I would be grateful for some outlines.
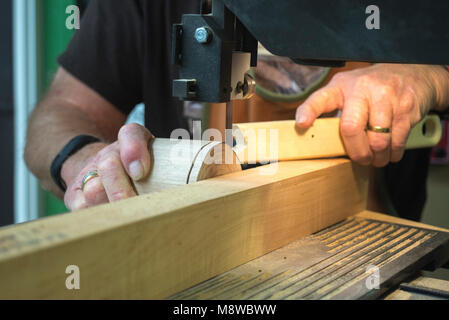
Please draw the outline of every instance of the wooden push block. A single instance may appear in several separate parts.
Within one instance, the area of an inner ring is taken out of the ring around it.
[[[158,138],[150,142],[149,147],[151,158],[151,163],[150,174],[143,180],[134,183],[137,193],[142,194],[159,191],[181,185],[189,184],[214,177],[234,172],[241,171],[241,165],[232,149],[227,145],[221,142],[193,140],[179,140]]]

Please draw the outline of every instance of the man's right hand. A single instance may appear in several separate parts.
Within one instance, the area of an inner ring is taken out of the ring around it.
[[[111,144],[99,143],[89,144],[73,155],[64,163],[61,172],[61,176],[67,186],[64,201],[67,207],[72,211],[136,196],[135,190],[132,181],[138,181],[149,175],[150,165],[150,155],[148,149],[148,142],[155,137],[147,129],[137,124],[128,124],[119,129],[118,140]],[[82,190],[82,180],[85,175],[93,171],[98,171],[98,176],[88,181]]]

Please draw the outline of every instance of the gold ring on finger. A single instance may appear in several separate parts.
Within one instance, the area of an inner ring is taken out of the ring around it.
[[[390,128],[386,128],[379,126],[374,126],[368,125],[368,130],[373,132],[380,133],[390,133]]]
[[[81,190],[84,191],[84,188],[87,183],[88,182],[93,179],[99,177],[98,171],[96,170],[88,172],[84,177],[83,177],[81,185]]]

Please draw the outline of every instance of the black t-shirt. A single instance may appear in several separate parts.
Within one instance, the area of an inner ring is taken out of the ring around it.
[[[67,49],[58,59],[61,66],[71,74],[90,87],[127,115],[137,103],[144,102],[146,107],[146,125],[156,137],[169,137],[171,131],[177,128],[187,128],[182,113],[182,103],[176,98],[172,98],[172,81],[176,76],[176,71],[171,62],[171,32],[173,23],[180,23],[182,14],[199,12],[200,0],[92,0],[83,16],[80,29],[76,32]]]

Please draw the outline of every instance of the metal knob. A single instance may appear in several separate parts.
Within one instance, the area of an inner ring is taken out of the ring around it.
[[[200,27],[196,29],[195,34],[194,36],[198,43],[205,44],[209,43],[212,40],[213,36],[213,35],[210,29],[206,27]]]

